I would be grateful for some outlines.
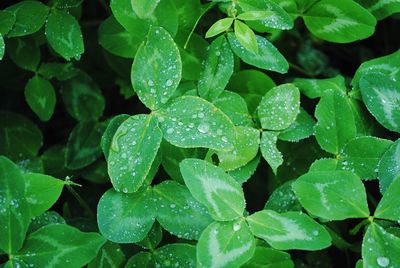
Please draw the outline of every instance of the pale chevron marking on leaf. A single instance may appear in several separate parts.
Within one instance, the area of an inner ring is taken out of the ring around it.
[[[399,0],[378,0],[375,4],[370,7],[369,6],[369,11],[372,12],[385,7],[387,5],[394,3],[399,3]]]
[[[325,10],[329,13],[333,15],[335,18],[334,22],[330,24],[325,25],[320,29],[317,31],[323,33],[328,33],[340,31],[340,29],[344,28],[347,26],[358,25],[359,23],[347,16],[338,8],[332,5],[324,5]]]
[[[237,189],[236,189],[227,183],[220,180],[206,176],[204,176],[202,180],[200,180],[201,183],[207,200],[211,205],[216,214],[220,217],[223,215],[220,210],[217,203],[215,201],[212,196],[213,192],[216,195],[218,190],[226,191],[231,192],[237,192]],[[206,172],[203,173],[206,174]]]
[[[400,70],[400,68],[386,63],[381,63],[383,64],[376,64],[371,66],[366,69],[369,71],[384,71],[389,72],[390,77],[395,77]]]
[[[382,107],[385,114],[385,118],[387,119],[391,126],[397,128],[398,125],[396,121],[393,117],[393,110],[394,110],[396,106],[398,101],[400,101],[400,95],[396,93],[398,92],[387,90],[378,90],[380,89],[374,87],[373,89],[379,98],[380,102],[382,103]]]
[[[281,242],[283,241],[300,240],[304,241],[304,240],[308,241],[312,238],[306,234],[294,220],[283,217],[278,215],[274,213],[268,213],[270,217],[280,222],[285,230],[286,230],[286,234],[278,235],[272,235],[268,236],[268,239],[275,241]]]
[[[325,206],[327,210],[330,210],[330,207],[328,203],[329,203],[326,197],[326,195],[324,191],[324,189],[328,186],[336,184],[336,182],[332,182],[328,183],[316,183],[314,184],[316,189],[317,189],[320,194],[321,203]]]
[[[210,231],[208,248],[211,255],[210,254],[211,260],[211,268],[219,268],[224,266],[228,263],[233,261],[233,260],[247,251],[252,247],[252,241],[248,241],[246,244],[227,253],[222,253],[217,237],[218,231],[219,230],[215,229]],[[218,255],[212,255],[217,252],[218,252]]]

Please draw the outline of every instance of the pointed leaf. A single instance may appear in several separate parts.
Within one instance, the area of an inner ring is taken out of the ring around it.
[[[274,248],[282,250],[296,249],[307,250],[319,250],[330,246],[331,240],[329,233],[320,225],[309,216],[300,212],[288,212],[280,214],[271,210],[262,210],[264,211],[257,212],[247,217],[250,229],[254,235],[263,239],[264,239]]]
[[[279,139],[285,141],[297,142],[298,141],[309,137],[314,134],[314,127],[316,123],[314,119],[302,108],[300,108],[300,112],[297,116],[295,121],[287,128],[281,131],[278,136]]]
[[[209,225],[203,232],[197,245],[197,261],[198,267],[204,267],[235,268],[239,267],[248,261],[253,256],[255,248],[255,240],[249,229],[248,224],[244,221],[240,220],[233,222],[216,222]]]
[[[228,117],[212,104],[201,98],[192,96],[184,96],[174,100],[168,107],[156,113],[165,139],[172,144],[179,147],[189,148],[200,147],[208,148],[216,150],[231,150],[236,139],[235,129],[233,124]]]
[[[106,242],[103,246],[99,251],[96,257],[88,264],[88,268],[93,268],[122,267],[125,262],[125,256],[121,249],[119,245],[111,242]]]
[[[235,126],[253,126],[254,123],[250,114],[249,113],[245,99],[237,93],[230,91],[224,90],[219,96],[218,98],[213,101],[213,104],[229,117],[231,119]]]
[[[203,65],[203,70],[200,76],[198,84],[198,90],[200,97],[209,100],[213,100],[221,94],[225,88],[233,72],[234,61],[232,52],[228,42],[225,37],[221,36],[212,42],[212,43],[209,47],[207,57]]]
[[[263,157],[267,162],[270,166],[276,175],[278,167],[282,165],[283,161],[283,157],[281,153],[278,149],[276,145],[278,138],[279,133],[278,132],[268,131],[263,131],[262,134],[260,146],[261,152]]]
[[[133,243],[138,242],[144,239],[151,228],[154,222],[156,215],[156,210],[151,189],[147,189],[141,190],[135,193],[128,194],[116,192],[113,188],[103,194],[98,204],[97,211],[97,218],[99,229],[102,235],[109,240],[116,243]]]
[[[215,220],[224,221],[232,220],[242,216],[245,208],[245,201],[243,191],[239,183],[238,183],[221,169],[203,160],[195,159],[184,159],[180,165],[180,169],[185,182],[194,198],[207,207],[211,215]]]
[[[251,28],[244,23],[238,20],[235,20],[234,24],[234,28],[235,36],[242,46],[251,52],[255,54],[258,54],[258,46],[256,36]]]
[[[215,36],[219,34],[228,30],[231,26],[233,22],[233,18],[225,18],[217,21],[212,25],[206,33],[205,36],[206,38],[210,38]]]
[[[174,93],[181,79],[182,71],[182,64],[178,48],[171,36],[166,30],[160,27],[151,27],[146,40],[139,48],[136,54],[134,62],[132,66],[131,77],[132,85],[141,101],[151,110],[156,110],[168,101]]]
[[[298,178],[292,185],[292,187],[298,199],[304,208],[314,215],[329,220],[341,220],[349,218],[364,218],[369,216],[369,211],[366,196],[365,188],[360,179],[354,173],[347,171],[321,171],[319,172],[310,172]]]
[[[374,217],[384,219],[396,221],[400,221],[400,201],[398,197],[398,194],[400,190],[400,174],[389,187],[386,192],[385,192],[376,209],[374,215]]]
[[[400,173],[400,139],[391,145],[389,149],[385,152],[379,162],[378,167],[378,172],[379,184],[381,193],[384,193],[386,190],[396,178]]]
[[[322,79],[318,79],[296,78],[292,83],[299,88],[302,94],[303,94],[309,98],[313,99],[322,97],[326,91],[331,90],[337,91],[345,93],[346,89],[345,81],[343,76],[338,75],[338,76],[330,78]]]
[[[196,267],[196,247],[189,244],[177,243],[174,244],[168,244],[161,247],[157,249],[154,253],[154,258],[156,263],[156,267],[167,267],[171,266],[178,267]]]
[[[161,143],[162,138],[162,134],[159,128],[156,118],[151,115],[135,115],[124,121],[118,128],[114,135],[111,145],[108,158],[108,171],[114,188],[118,191],[122,191],[125,193],[131,193],[136,191],[141,187],[149,172],[152,164],[155,158]]]
[[[263,129],[272,130],[282,130],[288,128],[295,120],[299,112],[300,104],[300,93],[298,89],[292,84],[285,84],[276,87],[268,91],[263,98],[260,103],[258,107],[258,115]]]
[[[249,11],[242,13],[237,16],[237,19],[244,20],[264,20],[273,15],[273,12],[269,11],[262,11],[256,10],[254,11]]]
[[[107,161],[108,157],[110,150],[113,138],[117,130],[122,123],[127,120],[130,116],[126,114],[121,114],[112,118],[109,122],[106,129],[103,134],[101,140],[101,144],[100,144],[104,155]]]

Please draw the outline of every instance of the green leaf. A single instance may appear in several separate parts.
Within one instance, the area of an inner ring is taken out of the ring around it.
[[[228,172],[229,175],[233,178],[239,183],[242,184],[248,180],[249,180],[256,171],[257,168],[260,162],[260,154],[256,154],[258,155],[252,160],[248,163],[246,165],[234,170]]]
[[[8,55],[15,64],[19,67],[26,70],[34,72],[37,68],[39,64],[40,60],[40,51],[37,45],[35,44],[33,39],[29,37],[23,38],[15,38],[7,39],[7,51]]]
[[[282,130],[287,128],[295,121],[297,116],[300,111],[300,93],[297,87],[292,84],[285,84],[276,87],[268,91],[263,98],[260,103],[258,107],[258,115],[263,129],[272,130]]]
[[[203,69],[199,79],[198,86],[198,92],[201,97],[208,100],[213,100],[219,96],[224,90],[233,72],[234,62],[233,54],[227,41],[225,37],[221,36],[212,42],[208,49],[207,57],[203,65]]]
[[[48,42],[51,47],[60,55],[65,59],[69,61],[72,58],[79,60],[84,51],[84,46],[81,29],[75,17],[66,12],[53,9],[50,13],[47,19],[45,30],[45,34]]]
[[[378,172],[379,184],[381,193],[384,193],[387,189],[400,173],[400,157],[399,159],[400,151],[400,139],[391,145],[387,151],[383,155],[378,164]]]
[[[339,75],[331,78],[322,79],[318,79],[298,78],[294,79],[293,84],[299,88],[302,94],[303,94],[309,98],[313,99],[322,97],[327,91],[331,90],[346,93],[346,88],[345,81],[343,76]]]
[[[183,96],[172,101],[168,107],[156,113],[165,139],[173,145],[186,148],[201,147],[210,148],[210,149],[227,151],[232,149],[236,139],[236,135],[234,125],[228,117],[212,104],[201,98],[192,96]]]
[[[103,21],[98,29],[99,43],[104,49],[113,54],[121,57],[128,58],[134,58],[138,49],[145,37],[145,32],[142,37],[139,33],[134,34],[124,29],[116,20],[113,16],[111,16]]]
[[[268,131],[263,131],[262,133],[260,147],[263,158],[267,161],[270,166],[276,175],[278,167],[282,165],[283,161],[283,157],[281,153],[278,149],[276,145],[278,138],[279,133],[278,132]]]
[[[234,74],[231,78],[227,86],[227,90],[230,90],[236,92],[242,96],[245,100],[249,109],[251,115],[255,112],[256,108],[267,91],[276,86],[273,80],[268,76],[262,72],[257,70],[243,70]]]
[[[0,155],[0,227],[0,249],[9,254],[14,253],[20,249],[24,242],[25,236],[31,219],[31,215],[29,205],[25,197],[25,185],[24,178],[16,165],[7,158]]]
[[[271,267],[272,268],[293,268],[294,264],[289,254],[285,252],[276,250],[272,248],[269,248],[261,246],[257,246],[254,253],[253,257],[245,264],[241,267],[244,268]]]
[[[359,85],[360,79],[370,73],[380,73],[387,76],[389,78],[396,81],[400,80],[400,50],[398,50],[391,54],[381,57],[375,58],[371,60],[363,62],[357,70],[351,82],[351,84],[355,90],[359,90]]]
[[[373,179],[377,178],[378,164],[380,160],[383,155],[393,143],[391,141],[374,137],[364,136],[366,137],[358,137],[349,141],[344,147],[339,156],[339,169],[348,170],[352,171],[356,174],[362,179]]]
[[[274,14],[270,11],[254,10],[256,11],[249,11],[242,13],[237,16],[237,19],[244,20],[264,20],[273,15]]]
[[[196,267],[196,247],[189,244],[177,243],[174,244],[167,244],[162,247],[157,249],[154,253],[154,258],[156,263],[156,267],[168,267],[172,266],[177,267]]]
[[[135,33],[135,34],[139,40],[143,40],[145,37],[149,29],[149,21],[139,18],[133,10],[132,3],[131,5],[132,0],[111,0],[110,5],[113,15],[120,25],[124,28],[131,33]]]
[[[131,79],[133,87],[139,98],[149,109],[156,110],[165,104],[174,93],[181,79],[182,71],[182,64],[178,48],[169,33],[161,27],[151,27],[146,40],[139,48],[136,54],[131,73]]]
[[[158,4],[159,4],[160,0],[133,0],[135,1],[131,1],[132,7],[135,13],[141,18],[146,18],[150,16],[154,11]]]
[[[67,144],[66,148],[65,159],[65,164],[67,168],[76,170],[87,166],[91,164],[97,160],[101,156],[100,140],[106,126],[102,123],[88,122],[82,122],[77,124],[70,134]]]
[[[127,268],[132,268],[141,267],[150,268],[155,267],[155,262],[151,253],[147,252],[140,252],[130,257],[128,261],[124,267]]]
[[[206,38],[210,38],[215,36],[228,30],[231,26],[233,22],[233,18],[224,18],[215,22],[209,29],[206,33],[205,36]]]
[[[235,126],[253,126],[254,124],[251,116],[249,113],[246,102],[239,94],[230,91],[224,90],[218,98],[213,101],[213,104],[229,117],[231,119]]]
[[[258,45],[257,41],[256,36],[251,28],[244,23],[238,20],[235,20],[234,24],[234,28],[235,36],[242,46],[254,54],[258,54]]]
[[[24,116],[10,112],[0,111],[0,155],[4,155],[15,161],[33,157],[36,156],[43,142],[43,137],[41,131],[34,123]]]
[[[371,223],[366,232],[363,239],[362,245],[363,267],[398,267],[398,261],[400,258],[400,238],[397,237],[389,233],[376,223]]]
[[[200,203],[192,196],[187,188],[174,181],[164,181],[164,182],[154,187],[154,192],[157,209],[157,220],[164,229],[180,238],[191,240],[197,240],[202,232],[213,220],[207,210],[207,208]]]
[[[292,181],[288,181],[283,184],[275,189],[269,197],[264,207],[264,209],[268,210],[272,210],[277,212],[282,213],[290,211],[301,211],[301,205],[297,199],[295,194],[292,189]]]
[[[264,210],[255,213],[247,217],[247,221],[253,234],[258,237],[264,239],[274,248],[282,250],[296,249],[307,250],[319,250],[330,246],[331,240],[329,233],[320,225],[309,216],[300,212],[286,212],[280,214],[271,210]]]
[[[5,46],[3,37],[0,33],[0,60],[2,60],[4,55],[5,50]]]
[[[330,158],[321,158],[312,163],[312,164],[310,167],[309,172],[320,171],[333,171],[338,169],[338,162],[340,162],[336,159]]]
[[[96,121],[102,116],[105,106],[105,100],[98,85],[88,76],[82,74],[64,83],[63,82],[62,91],[61,91],[65,107],[68,113],[74,118],[79,121]]]
[[[342,220],[350,218],[364,218],[369,216],[369,211],[367,202],[365,189],[359,177],[353,173],[348,171],[320,171],[318,172],[310,172],[298,178],[292,185],[292,187],[298,199],[304,208],[314,215],[329,220]]]
[[[388,17],[392,15],[400,12],[400,4],[398,1],[392,0],[355,0],[363,6],[370,12],[379,20],[381,20]]]
[[[163,230],[159,224],[158,222],[155,222],[146,237],[142,240],[136,243],[134,243],[138,245],[145,249],[149,249],[151,251],[157,248],[163,237]]]
[[[112,143],[113,138],[117,130],[122,123],[127,120],[130,116],[126,114],[121,114],[112,118],[109,122],[106,129],[103,134],[100,144],[104,155],[107,161],[109,154]]]
[[[398,82],[383,74],[373,74],[369,73],[361,78],[359,84],[361,91],[363,100],[370,113],[376,118],[376,120],[386,128],[393,131],[400,132],[400,88]]]
[[[224,221],[232,220],[242,216],[245,208],[245,201],[243,191],[240,184],[235,181],[232,177],[227,174],[221,169],[203,160],[186,158],[180,163],[180,169],[186,185],[194,198],[207,207],[211,215],[215,220]]]
[[[315,127],[315,135],[318,142],[322,149],[333,154],[338,154],[340,151],[349,140],[356,137],[356,131],[355,122],[348,97],[338,91],[328,90],[321,98],[315,110],[315,116],[317,119],[317,123]]]
[[[305,14],[302,15],[306,26],[314,35],[321,39],[332,42],[341,43],[348,43],[369,37],[374,33],[375,29],[376,21],[375,17],[360,5],[351,0],[343,0],[339,2],[328,0],[322,0],[317,2],[308,9]]]
[[[15,37],[29,35],[38,31],[44,24],[48,14],[49,10],[47,6],[42,3],[38,1],[22,1],[9,7],[5,10],[12,12],[15,16],[15,23],[13,27],[7,36],[10,37]]]
[[[293,27],[293,21],[290,16],[286,13],[284,9],[277,4],[272,1],[268,0],[238,0],[238,5],[246,12],[267,12],[271,14],[268,17],[264,18],[260,21],[254,22],[249,23],[249,26],[258,31],[263,32],[269,32],[273,29],[288,30]],[[240,19],[241,14],[237,17]]]
[[[14,12],[9,11],[5,10],[1,10],[0,13],[0,35],[4,36],[3,37],[7,35],[8,33],[13,27],[15,23],[16,19]]]
[[[253,256],[255,249],[255,241],[245,221],[239,220],[240,221],[228,222],[215,222],[209,225],[203,232],[197,244],[197,267],[217,267],[221,268],[225,267],[234,268],[239,267],[248,261]]]
[[[152,164],[155,158],[161,143],[162,137],[162,133],[158,126],[158,123],[155,117],[151,115],[136,115],[130,117],[119,126],[113,137],[108,158],[108,170],[113,186],[117,191],[121,191],[125,193],[131,193],[136,191],[141,187],[149,172]]]
[[[287,128],[279,133],[278,137],[280,140],[287,141],[296,142],[303,139],[307,138],[313,135],[314,133],[314,127],[316,123],[314,119],[302,108],[300,106],[300,112],[297,116],[295,121]]]
[[[66,223],[63,217],[56,212],[54,211],[46,211],[40,215],[33,218],[29,226],[28,233],[28,234],[32,233],[36,231],[44,226],[52,224],[66,224]]]
[[[121,249],[119,245],[111,242],[106,242],[101,248],[98,253],[96,257],[88,264],[88,268],[106,268],[108,267],[113,268],[122,267],[125,262],[125,256]]]
[[[51,207],[58,199],[61,194],[64,185],[64,181],[55,178],[44,174],[34,173],[28,173],[24,174],[25,184],[25,195],[31,211],[31,215],[34,217],[38,216],[43,213]]]
[[[237,138],[232,151],[228,151],[226,152],[222,151],[217,153],[219,161],[219,167],[227,171],[230,171],[241,167],[249,163],[252,159],[256,157],[260,143],[260,133],[257,129],[250,127],[242,127],[238,126],[240,127],[236,127]]]
[[[27,102],[31,108],[38,116],[42,121],[48,121],[51,117],[54,111],[56,103],[56,97],[54,89],[51,83],[47,80],[38,75],[36,75],[30,79],[26,85],[25,90],[25,98]]]
[[[37,71],[37,73],[41,75],[49,80],[54,78],[60,81],[65,81],[70,79],[78,75],[79,71],[78,69],[74,67],[73,63],[64,63],[51,62],[47,63],[42,63]]]
[[[23,261],[27,266],[42,267],[52,267],[56,266],[71,267],[81,267],[87,264],[94,258],[101,247],[105,243],[105,239],[96,233],[84,233],[73,227],[62,224],[53,224],[42,227],[28,236],[23,247],[18,253],[12,256],[18,261]]]
[[[267,39],[260,36],[256,35],[256,38],[258,46],[258,53],[254,53],[250,51],[243,47],[239,41],[233,33],[228,33],[228,39],[232,49],[234,53],[246,63],[262,69],[267,70],[274,71],[280,73],[285,73],[289,70],[289,66],[286,60],[278,50]]]
[[[83,1],[84,0],[55,0],[54,2],[54,6],[60,9],[66,9],[75,8],[79,6]]]
[[[156,215],[156,209],[151,188],[147,188],[134,193],[128,194],[116,192],[113,188],[104,193],[98,204],[97,211],[97,220],[100,232],[107,239],[116,243],[135,243],[144,239],[150,230],[154,222]]]
[[[388,188],[386,192],[385,192],[376,209],[374,215],[374,217],[382,219],[384,219],[396,221],[400,221],[400,201],[398,197],[398,194],[400,190],[400,176],[398,176]]]

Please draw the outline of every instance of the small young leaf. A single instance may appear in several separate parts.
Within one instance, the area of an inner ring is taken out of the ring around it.
[[[253,11],[249,11],[242,13],[237,16],[237,19],[244,20],[264,20],[273,15],[273,12],[269,11],[263,11],[255,10]]]
[[[160,0],[132,0],[131,3],[133,9],[136,14],[141,18],[148,18],[154,11],[158,4],[159,4]]]
[[[340,162],[336,159],[330,158],[321,158],[323,159],[319,159],[313,162],[309,169],[309,172],[320,171],[333,171],[338,169],[338,162]]]
[[[339,156],[339,169],[348,170],[352,171],[356,174],[362,179],[375,179],[377,176],[378,167],[378,163],[382,156],[386,152],[393,142],[388,140],[365,136],[366,137],[358,137],[349,141],[344,147]]]
[[[202,147],[211,149],[228,151],[233,149],[233,145],[236,140],[236,135],[234,125],[228,117],[212,104],[201,98],[192,96],[184,96],[174,100],[168,107],[163,109],[156,113],[165,139],[172,144],[179,147],[187,148]]]
[[[361,6],[354,1],[350,0],[342,0],[339,2],[332,2],[332,0],[322,0],[317,2],[309,8],[303,16],[305,24],[312,33],[319,38],[332,42],[343,43],[347,43],[367,38],[374,33],[376,22],[374,16]]]
[[[338,76],[330,78],[322,79],[316,79],[296,78],[293,82],[294,85],[298,87],[302,94],[303,94],[309,98],[313,99],[322,97],[326,91],[331,90],[337,91],[341,92],[346,93],[346,88],[345,81],[343,76],[338,75]]]
[[[378,164],[378,172],[379,184],[381,193],[384,193],[386,190],[396,178],[400,172],[400,139],[391,145],[387,151],[383,155]]]
[[[258,48],[258,53],[254,53],[250,51],[243,47],[239,41],[233,33],[228,33],[228,39],[232,49],[235,54],[244,61],[244,62],[262,69],[267,70],[274,71],[280,73],[286,73],[289,68],[288,62],[277,49],[277,48],[270,43],[267,39],[256,35],[257,44]]]
[[[188,158],[182,161],[180,165],[180,169],[185,182],[194,198],[207,207],[212,217],[216,220],[223,221],[227,221],[235,219],[243,215],[245,204],[244,194],[240,184],[238,183],[221,169],[203,160],[193,159]]]
[[[25,237],[31,218],[30,208],[27,200],[25,197],[25,185],[24,178],[17,166],[7,158],[3,156],[0,156],[0,201],[0,249],[9,254],[13,253],[19,250],[24,242]]]
[[[398,261],[400,258],[400,238],[397,237],[389,233],[383,228],[379,225],[375,223],[371,223],[366,232],[363,239],[362,245],[363,267],[394,267],[398,266]]]
[[[174,244],[167,244],[162,247],[157,249],[154,253],[154,258],[156,263],[156,267],[167,267],[172,265],[176,267],[196,267],[196,247],[189,244],[177,243]]]
[[[0,13],[0,35],[4,36],[3,37],[7,35],[8,33],[13,27],[15,23],[16,17],[14,12],[5,10],[1,10]]]
[[[24,116],[10,112],[0,111],[0,155],[4,155],[15,161],[33,157],[36,156],[43,142],[43,136],[41,131],[34,123]]]
[[[114,135],[109,152],[108,161],[108,170],[113,186],[117,191],[121,191],[125,193],[131,193],[136,191],[141,187],[149,172],[152,164],[155,158],[161,143],[162,137],[162,133],[158,126],[157,119],[151,115],[136,115],[129,118],[120,125]]]
[[[279,133],[278,137],[280,140],[287,141],[296,142],[303,139],[310,137],[314,132],[315,121],[304,109],[300,108],[300,113],[297,115],[296,119],[290,126]]]
[[[147,188],[134,193],[128,194],[116,192],[113,188],[104,193],[98,204],[97,211],[97,218],[99,229],[102,235],[109,240],[116,243],[135,243],[144,239],[150,230],[154,222],[156,215],[156,209],[151,188]]]
[[[264,239],[274,248],[282,250],[296,249],[307,250],[319,250],[330,246],[331,240],[329,233],[319,224],[307,215],[300,212],[288,212],[280,214],[270,210],[264,210],[255,213],[247,217],[250,229],[254,235],[263,239]]]
[[[50,176],[42,174],[36,173],[28,173],[24,175],[25,183],[26,197],[29,204],[32,216],[34,217],[38,216],[43,213],[51,207],[58,199],[65,183],[62,181]]]
[[[103,237],[96,233],[84,233],[73,227],[62,224],[51,224],[41,228],[29,235],[25,242],[23,248],[14,257],[17,261],[21,261],[31,267],[51,267],[55,265],[59,265],[65,267],[80,267],[84,266],[94,258],[101,247],[106,241]]]
[[[237,138],[232,151],[225,152],[221,151],[217,153],[219,161],[219,167],[227,171],[230,171],[241,167],[245,165],[251,161],[257,155],[260,142],[260,133],[257,129],[249,127],[236,127]]]
[[[258,54],[258,45],[257,41],[256,36],[251,28],[244,23],[238,20],[235,20],[234,24],[234,28],[235,36],[242,46],[251,52],[255,54]]]
[[[240,221],[224,222],[215,222],[209,225],[202,233],[197,245],[197,261],[198,267],[238,268],[249,260],[253,256],[255,248],[255,240],[246,222],[245,221],[239,220]]]
[[[9,7],[5,10],[12,12],[15,16],[15,23],[13,27],[7,36],[10,37],[15,37],[29,35],[38,31],[44,24],[48,14],[49,10],[47,6],[42,3],[38,1],[22,1]]]
[[[207,57],[203,65],[203,69],[199,79],[198,86],[198,92],[201,97],[208,100],[213,100],[219,96],[223,92],[233,72],[234,62],[233,54],[230,47],[228,42],[225,37],[221,36],[212,42],[209,48]]]
[[[156,110],[165,104],[174,93],[181,79],[182,71],[182,63],[178,48],[171,36],[166,30],[160,27],[151,27],[147,37],[147,41],[140,46],[136,54],[134,62],[132,66],[131,75],[132,85],[141,101],[151,110]]]
[[[396,221],[400,221],[400,201],[398,197],[398,194],[400,190],[400,174],[391,184],[387,190],[384,194],[377,207],[374,214],[374,217],[382,219],[384,219]]]
[[[113,138],[117,130],[122,123],[127,120],[130,116],[126,114],[121,114],[112,118],[109,122],[106,129],[103,134],[101,139],[101,143],[100,144],[104,155],[107,161],[110,150],[112,143]]]
[[[40,51],[39,47],[35,44],[33,39],[30,37],[25,37],[23,38],[15,38],[7,39],[7,51],[8,55],[15,64],[19,67],[26,70],[30,71],[35,72],[39,64],[40,60]]]
[[[65,81],[70,79],[74,77],[79,74],[79,70],[72,64],[74,63],[66,63],[51,62],[47,63],[42,63],[37,71],[37,73],[41,75],[49,80],[54,78],[60,81]]]
[[[260,103],[258,109],[258,114],[261,124],[262,128],[268,130],[282,130],[287,128],[295,121],[297,116],[300,111],[300,93],[297,87],[292,84],[285,84],[276,87],[268,91],[263,98]]]
[[[191,240],[197,240],[202,232],[213,220],[207,210],[207,208],[200,203],[192,196],[187,188],[176,182],[172,181],[164,181],[164,182],[154,187],[154,192],[157,209],[157,219],[161,226],[169,232],[181,238]]]
[[[293,190],[303,207],[311,213],[319,217],[330,220],[341,220],[349,218],[364,218],[369,216],[369,212],[364,185],[362,183],[360,178],[353,173],[348,171],[321,171],[319,172],[310,172],[298,178],[292,185]]]
[[[51,117],[54,111],[56,103],[56,97],[54,89],[51,83],[47,80],[36,74],[34,77],[30,79],[26,85],[25,90],[25,97],[27,102],[31,108],[38,116],[42,121],[48,121]]]
[[[86,122],[81,123],[77,124],[70,134],[67,144],[67,148],[65,156],[65,164],[67,168],[72,169],[79,169],[87,166],[91,164],[99,158],[101,154],[100,141],[105,128],[105,125],[102,123]]]
[[[213,104],[229,117],[231,119],[235,126],[253,126],[254,123],[250,114],[249,113],[246,102],[239,94],[231,91],[224,90],[219,96],[218,98],[213,101]]]
[[[282,213],[290,211],[301,211],[301,205],[297,199],[295,194],[292,189],[292,181],[288,181],[283,184],[275,189],[269,197],[264,207],[265,210],[272,210],[277,212]]]
[[[49,44],[55,51],[68,61],[72,58],[79,60],[81,55],[84,51],[84,46],[81,29],[75,17],[66,12],[53,9],[50,13],[47,19],[45,30],[46,37]]]
[[[361,78],[359,84],[361,91],[363,100],[369,111],[377,120],[381,124],[386,128],[393,131],[400,132],[400,90],[399,83],[382,74],[377,73],[375,74],[368,74],[362,77]]]
[[[215,22],[206,33],[205,36],[206,38],[210,38],[215,36],[219,34],[228,30],[231,26],[233,22],[233,18],[223,18],[225,19],[221,19]]]
[[[315,135],[318,142],[322,149],[333,154],[338,154],[340,151],[348,141],[356,136],[356,130],[354,116],[353,116],[348,97],[339,91],[329,90],[321,97],[315,111],[315,116],[317,119],[317,123],[315,127]]]
[[[110,242],[106,242],[101,248],[98,253],[96,257],[88,264],[88,268],[97,268],[118,267],[122,267],[125,262],[125,256],[119,245],[115,243]]]
[[[276,145],[278,138],[279,133],[278,132],[268,131],[263,131],[261,139],[260,147],[262,155],[264,158],[268,163],[276,175],[278,167],[282,165],[283,161],[283,157],[281,153],[276,146]]]

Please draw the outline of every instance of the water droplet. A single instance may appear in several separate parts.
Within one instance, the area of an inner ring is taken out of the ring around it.
[[[209,125],[206,123],[201,123],[197,128],[199,132],[204,134],[208,132],[209,130]]]
[[[200,112],[199,114],[198,112],[198,118],[204,118],[204,113]]]
[[[233,225],[233,229],[236,233],[236,231],[240,230],[241,226],[240,223],[236,223]]]
[[[319,234],[319,231],[317,230],[313,230],[312,233],[315,237],[316,236]]]
[[[172,209],[176,207],[176,205],[175,204],[171,204],[170,207],[171,209],[172,207]]]
[[[173,82],[171,79],[168,79],[166,82],[166,86],[168,87],[172,86]]]
[[[378,257],[377,260],[378,265],[382,267],[386,267],[388,266],[390,262],[389,258],[385,257]]]
[[[124,188],[122,189],[123,193],[128,193],[128,189],[126,188]]]
[[[168,133],[166,134],[171,134],[175,131],[174,130],[173,128],[168,128],[166,132]]]
[[[147,83],[149,87],[150,85],[150,87],[154,86],[154,82],[151,80],[150,79]]]

